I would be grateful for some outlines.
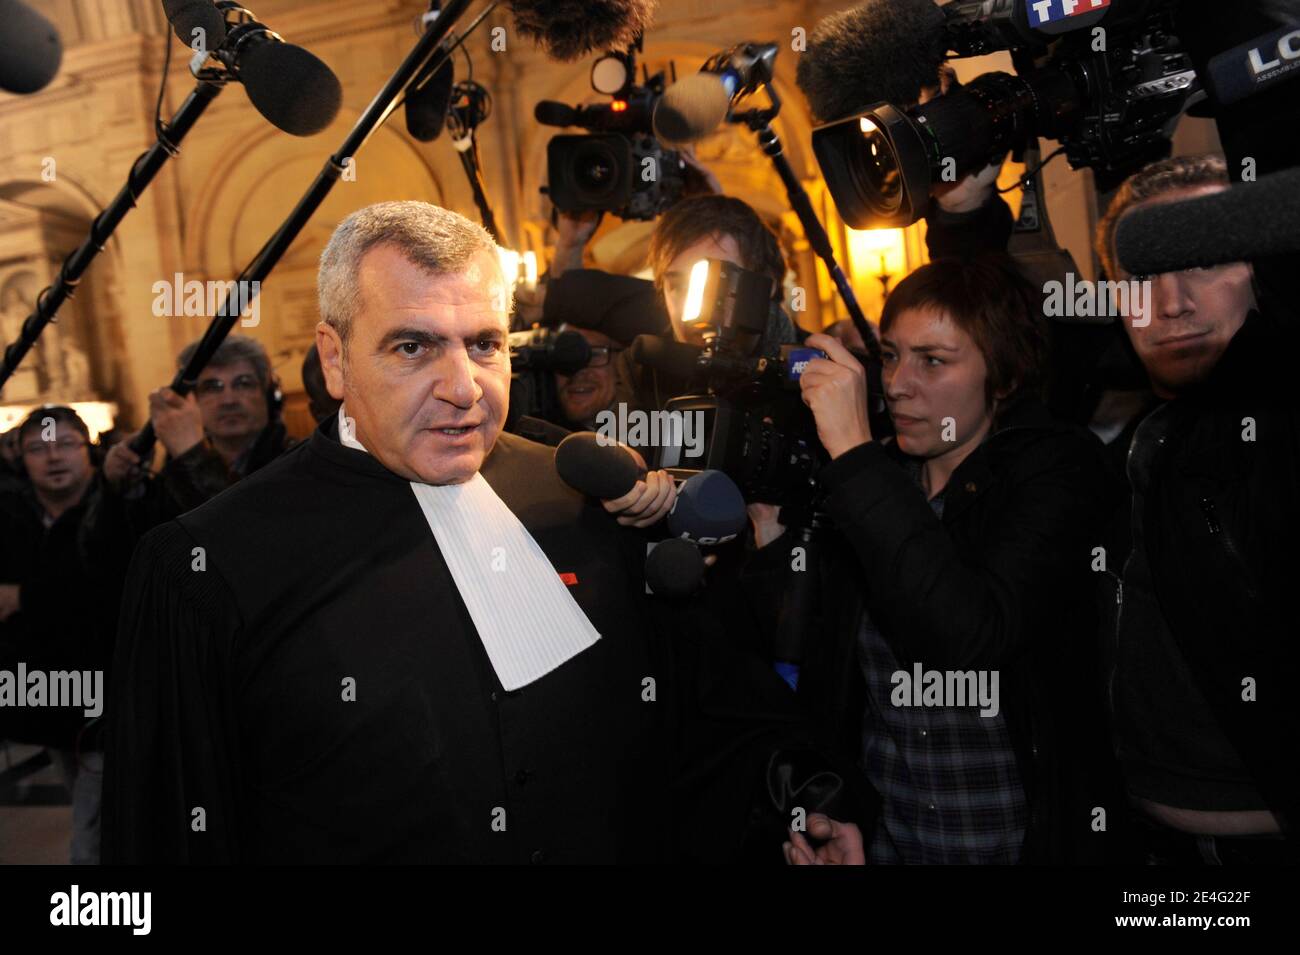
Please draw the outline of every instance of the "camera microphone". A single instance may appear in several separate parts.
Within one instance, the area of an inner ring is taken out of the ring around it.
[[[822,122],[835,121],[879,103],[916,104],[923,88],[939,86],[939,68],[946,58],[945,12],[931,0],[870,0],[857,6],[826,17],[813,30],[797,66],[796,80],[815,116]]]
[[[626,48],[634,44],[641,35],[649,31],[655,8],[655,0],[526,0],[508,0],[516,30],[539,44],[550,58],[570,62],[594,52]]]
[[[1149,204],[1125,214],[1116,228],[1115,251],[1123,267],[1132,275],[1153,274],[1300,253],[1300,168],[1294,168],[1264,176],[1254,183],[1238,183],[1220,192],[1180,201]]]

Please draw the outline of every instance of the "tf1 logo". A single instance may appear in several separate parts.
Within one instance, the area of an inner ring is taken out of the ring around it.
[[[1028,18],[1030,27],[1038,27],[1072,17],[1079,16],[1105,9],[1110,6],[1110,0],[1026,0],[1028,8]]]

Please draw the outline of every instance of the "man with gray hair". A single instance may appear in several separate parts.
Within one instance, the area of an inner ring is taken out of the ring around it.
[[[150,419],[168,458],[151,483],[144,506],[138,509],[147,527],[174,517],[196,507],[271,461],[294,444],[279,416],[279,392],[265,348],[251,337],[232,333],[221,344],[196,380],[193,392],[183,397],[166,385],[149,395]],[[129,439],[115,444],[104,461],[104,476],[113,488],[123,489],[143,477],[140,459],[129,447]],[[185,368],[198,346],[197,340],[182,350],[177,359],[177,368]]]
[[[339,225],[320,260],[317,344],[329,392],[343,404],[308,440],[208,504],[147,534],[137,550],[121,618],[113,716],[107,755],[104,859],[108,862],[624,862],[665,860],[676,815],[669,800],[671,722],[667,638],[651,630],[644,607],[644,542],[558,478],[551,449],[503,431],[508,399],[507,317],[511,299],[490,236],[460,215],[418,202],[389,202],[358,210]],[[640,483],[652,509],[661,475]]]

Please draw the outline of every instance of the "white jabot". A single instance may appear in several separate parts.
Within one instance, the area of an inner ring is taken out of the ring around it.
[[[447,485],[410,484],[502,686],[509,692],[530,684],[596,643],[600,636],[536,541],[478,472],[467,483]],[[351,422],[339,408],[340,443],[357,450],[367,451],[356,439]]]

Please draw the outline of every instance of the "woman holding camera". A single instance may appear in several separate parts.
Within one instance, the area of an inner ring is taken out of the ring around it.
[[[799,693],[829,721],[843,745],[860,755],[861,767],[882,801],[873,830],[864,833],[869,861],[883,863],[1074,862],[1100,858],[1115,840],[1105,834],[1108,797],[1095,794],[1113,776],[1098,677],[1094,571],[1099,560],[1100,526],[1112,488],[1097,442],[1087,433],[1053,421],[1038,400],[1041,370],[1047,367],[1045,322],[1034,290],[1002,258],[934,262],[907,276],[891,294],[881,319],[885,395],[896,436],[879,441],[868,423],[866,371],[838,341],[821,334],[807,340],[829,357],[811,361],[800,385],[831,461],[821,475],[833,529],[824,567],[820,628],[807,637]],[[810,861],[807,845],[797,835],[787,852],[792,862]]]

